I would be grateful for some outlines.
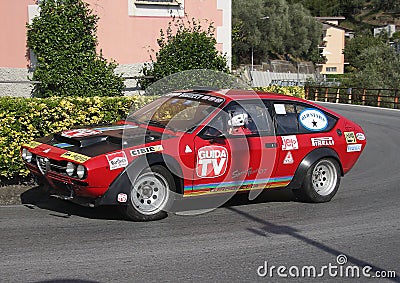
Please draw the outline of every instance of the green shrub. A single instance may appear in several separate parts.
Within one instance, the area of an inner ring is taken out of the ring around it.
[[[35,84],[33,91],[33,97],[70,96],[121,96],[124,87],[123,78],[113,73],[117,65],[114,61],[109,63],[101,54],[96,53],[97,39],[96,35],[98,18],[90,9],[89,5],[81,0],[47,0],[40,3],[40,16],[33,19],[32,23],[27,25],[27,46],[35,53],[38,62],[33,74],[33,80],[40,81],[40,84]]]
[[[152,101],[156,97],[144,96],[135,96],[131,97],[115,97],[63,98],[58,97],[46,98],[28,98],[0,97],[0,146],[2,150],[0,153],[0,179],[26,176],[28,172],[23,165],[19,155],[21,144],[28,142],[33,139],[71,128],[72,126],[96,124],[111,123],[125,118],[132,107],[136,109]]]
[[[153,83],[163,78],[186,70],[203,69],[214,70],[229,73],[229,69],[227,65],[227,58],[216,49],[217,42],[215,38],[215,29],[212,22],[204,29],[199,20],[186,18],[175,18],[169,23],[165,33],[162,29],[160,32],[160,37],[157,42],[160,49],[156,54],[155,60],[151,57],[152,63],[146,64],[142,70],[143,75],[151,78],[145,78],[140,80],[140,85],[144,90]],[[195,82],[199,85],[197,78],[184,78],[190,82]],[[183,89],[178,81],[174,83],[178,83],[175,89]]]

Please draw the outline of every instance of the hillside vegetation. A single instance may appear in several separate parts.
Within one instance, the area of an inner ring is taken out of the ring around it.
[[[353,1],[345,0],[288,0],[289,3],[301,3],[304,7],[308,9],[313,16],[343,16],[347,19],[340,24],[357,32],[379,26],[390,24],[400,25],[400,0],[374,0],[370,1],[364,0],[357,0]]]

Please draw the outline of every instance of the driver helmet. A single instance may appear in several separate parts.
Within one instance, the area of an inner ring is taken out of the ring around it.
[[[231,117],[228,121],[228,125],[232,127],[240,127],[245,126],[248,122],[248,115],[246,111],[245,111],[241,108],[235,108],[230,111],[230,117]]]

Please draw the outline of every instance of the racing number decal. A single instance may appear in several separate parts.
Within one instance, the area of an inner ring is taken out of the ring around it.
[[[90,157],[77,153],[69,151],[66,152],[61,155],[61,157],[74,161],[75,161],[79,163],[83,163],[90,159]]]
[[[220,176],[224,174],[227,168],[228,158],[228,153],[227,149],[221,146],[204,146],[198,150],[197,158],[196,171],[198,177],[207,178],[214,178]]]

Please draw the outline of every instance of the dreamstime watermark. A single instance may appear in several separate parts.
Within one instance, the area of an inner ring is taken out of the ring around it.
[[[361,267],[356,265],[346,265],[348,261],[347,256],[343,254],[341,254],[336,257],[336,263],[330,263],[319,267],[312,265],[294,266],[287,266],[283,265],[277,266],[273,265],[269,265],[268,261],[264,261],[264,264],[259,266],[257,269],[257,275],[261,277],[280,277],[284,278],[289,277],[298,278],[318,278],[328,276],[334,278],[358,278],[362,277],[369,278],[396,278],[396,271],[388,271],[382,270],[374,271],[372,266],[366,265]]]

